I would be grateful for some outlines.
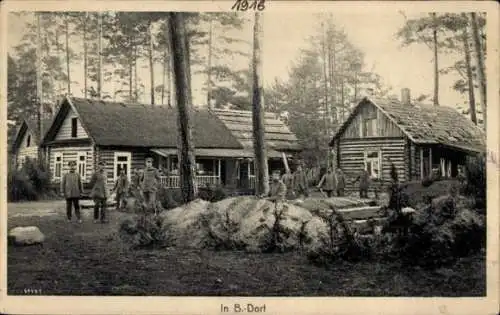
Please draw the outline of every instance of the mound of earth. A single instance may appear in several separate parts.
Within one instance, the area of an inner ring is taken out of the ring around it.
[[[302,202],[285,202],[276,204],[267,200],[249,196],[241,196],[225,199],[218,202],[212,203],[199,199],[174,209],[164,212],[160,215],[165,231],[174,245],[192,248],[217,248],[240,249],[252,252],[260,252],[269,250],[271,245],[275,245],[282,250],[289,250],[299,248],[316,248],[323,244],[324,239],[332,237],[326,220],[331,213],[330,206],[341,208],[360,206],[366,206],[366,202],[342,198],[329,200],[307,199]]]

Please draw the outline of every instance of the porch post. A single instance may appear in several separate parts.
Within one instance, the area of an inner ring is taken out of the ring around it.
[[[433,175],[433,171],[432,158],[432,147],[429,147],[429,163],[430,167],[429,165],[430,170],[429,171],[431,176]]]
[[[218,181],[220,185],[221,183],[221,159],[218,159]]]
[[[421,179],[425,178],[424,177],[424,162],[423,147],[420,147],[420,167]]]

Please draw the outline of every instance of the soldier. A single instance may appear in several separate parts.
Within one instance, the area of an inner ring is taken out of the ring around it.
[[[142,192],[145,200],[146,208],[153,208],[156,215],[156,195],[161,178],[158,169],[152,166],[153,161],[153,157],[147,157],[145,161],[146,166],[143,172],[141,180],[141,184]]]
[[[116,210],[119,210],[122,206],[125,207],[126,196],[129,188],[129,184],[127,176],[124,169],[121,169],[120,172],[119,176],[115,183],[113,190],[116,194]]]
[[[345,176],[342,170],[343,169],[338,168],[337,171],[336,177],[337,187],[337,196],[342,197],[344,196],[345,185],[346,183]]]
[[[353,183],[359,181],[359,195],[361,199],[364,198],[368,198],[368,191],[370,184],[370,173],[365,169],[363,169],[361,173],[355,180]]]
[[[91,196],[94,201],[94,223],[98,223],[99,218],[101,223],[107,223],[106,218],[106,206],[108,194],[107,192],[106,183],[105,163],[106,162],[102,161],[98,163],[97,171],[93,174],[91,179],[90,184],[92,188],[91,192]]]
[[[333,173],[331,168],[328,168],[327,171],[322,177],[320,181],[317,186],[318,189],[324,188],[323,189],[327,194],[328,198],[332,197],[332,193],[336,190],[336,183],[335,174]]]
[[[76,168],[76,162],[71,160],[68,164],[70,169],[69,173],[64,174],[61,183],[61,192],[66,200],[66,204],[67,216],[68,222],[71,222],[72,214],[72,204],[75,209],[75,214],[79,223],[82,223],[80,212],[79,200],[83,191],[83,187],[81,179],[80,174],[75,172]]]
[[[293,178],[294,180],[292,173],[288,170],[282,177],[282,181],[285,185],[287,189],[287,199],[293,199],[294,197],[293,182]]]
[[[308,187],[308,183],[306,175],[304,171],[303,170],[301,165],[298,165],[297,169],[293,176],[293,181],[294,189],[295,191],[297,196],[302,196],[302,195],[307,198],[309,196]]]
[[[279,171],[275,171],[272,175],[272,181],[269,194],[268,200],[276,202],[285,200],[287,190],[286,186],[281,180]]]

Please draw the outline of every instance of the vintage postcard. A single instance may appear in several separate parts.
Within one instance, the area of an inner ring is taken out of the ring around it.
[[[1,2],[1,169],[0,313],[14,314],[499,314],[498,232],[499,186],[499,79],[498,4],[494,2],[287,1],[263,0],[185,1],[6,1]]]

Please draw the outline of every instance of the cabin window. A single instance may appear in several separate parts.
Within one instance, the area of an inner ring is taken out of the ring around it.
[[[361,116],[360,129],[360,136],[361,138],[370,137],[378,137],[377,122],[378,112],[374,110],[372,111],[366,112]]]
[[[78,152],[77,166],[78,172],[82,179],[85,179],[86,177],[86,169],[87,171],[86,165],[87,155],[86,157],[86,152],[80,152],[79,154]]]
[[[78,119],[76,117],[71,119],[71,136],[72,138],[76,138],[77,136],[77,125]]]
[[[27,136],[26,147],[30,147],[31,145],[31,135],[29,135]]]
[[[129,180],[130,181],[131,156],[131,152],[115,152],[114,157],[114,180],[116,180],[117,179],[119,175],[121,170],[123,169]]]
[[[367,170],[371,177],[374,178],[380,179],[381,177],[381,152],[379,151],[366,151],[365,154],[365,170]]]
[[[63,158],[63,157],[62,153],[55,153],[54,158],[54,178],[58,178],[57,179],[61,178],[62,174]]]

